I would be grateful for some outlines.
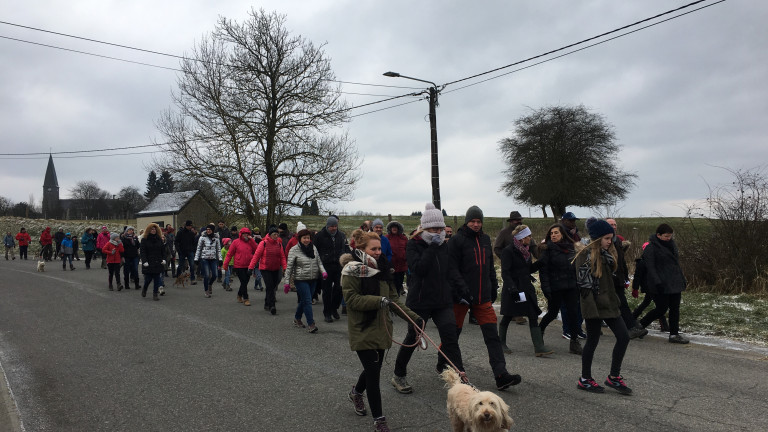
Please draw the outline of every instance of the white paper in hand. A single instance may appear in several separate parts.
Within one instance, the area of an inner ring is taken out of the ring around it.
[[[524,292],[520,292],[519,295],[519,300],[520,302],[524,302],[526,301],[526,297]]]

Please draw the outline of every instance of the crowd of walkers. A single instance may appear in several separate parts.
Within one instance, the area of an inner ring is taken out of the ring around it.
[[[569,353],[581,356],[581,371],[576,387],[587,392],[604,392],[604,385],[626,395],[632,394],[620,371],[629,342],[647,335],[647,327],[658,320],[672,343],[689,343],[679,332],[679,308],[685,283],[671,226],[663,223],[649,236],[631,278],[624,254],[630,244],[618,235],[614,219],[587,218],[584,237],[578,230],[576,216],[570,211],[548,229],[542,242],[535,241],[519,212],[514,211],[494,240],[483,230],[484,214],[476,205],[466,211],[463,225],[456,230],[446,225],[441,211],[427,203],[418,227],[407,235],[404,225],[396,221],[367,220],[347,238],[336,216],[330,216],[322,228],[314,232],[299,221],[293,234],[285,223],[269,227],[264,238],[258,229],[227,227],[223,220],[198,230],[190,220],[178,232],[170,225],[162,227],[152,223],[139,231],[128,225],[120,233],[89,228],[79,237],[59,227],[53,235],[49,226],[40,235],[40,260],[61,259],[63,270],[75,270],[81,248],[87,270],[98,259],[107,271],[109,291],[130,289],[131,281],[144,298],[152,282],[154,301],[165,294],[165,277],[188,278],[193,286],[201,277],[205,298],[211,298],[217,281],[228,292],[235,277],[239,282],[236,302],[250,307],[249,284],[264,292],[264,310],[276,315],[276,291],[281,284],[286,295],[295,290],[297,300],[292,325],[313,334],[319,332],[312,306],[322,299],[323,320],[329,324],[346,315],[350,349],[356,352],[363,370],[348,395],[357,415],[367,415],[366,396],[376,431],[389,430],[381,402],[380,379],[384,351],[392,347],[392,314],[407,321],[407,334],[399,347],[390,383],[400,393],[414,392],[407,378],[408,365],[426,322],[433,320],[442,344],[434,366],[438,373],[449,367],[464,372],[459,338],[466,320],[479,326],[497,388],[501,391],[522,381],[521,375],[509,372],[506,355],[513,351],[506,341],[509,323],[528,324],[535,357],[544,357],[556,354],[543,342],[547,328],[560,314],[563,325],[562,337],[569,339]],[[593,377],[592,361],[604,328],[615,334],[611,365],[602,387]],[[23,227],[18,234],[5,233],[6,259],[14,259],[17,242],[21,259],[27,259],[31,236]],[[645,292],[645,299],[635,311],[629,309],[626,292],[631,285],[633,297]],[[536,281],[546,300],[546,314],[539,306]],[[500,285],[493,256],[500,258]],[[642,312],[653,302],[653,308],[640,318]],[[140,288],[139,269],[145,278]],[[500,300],[499,318],[494,303]]]

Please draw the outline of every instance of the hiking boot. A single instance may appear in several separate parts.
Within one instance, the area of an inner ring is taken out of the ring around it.
[[[139,290],[140,289],[139,282],[137,281],[134,282],[135,286],[135,290]]]
[[[400,393],[405,394],[409,394],[413,392],[411,385],[407,382],[406,377],[401,377],[394,375],[391,379],[391,383],[396,390]]]
[[[504,390],[511,386],[519,384],[521,381],[521,376],[516,374],[512,375],[506,372],[500,375],[495,378],[496,384],[498,390]]]
[[[154,293],[153,291],[153,300],[155,301],[159,301],[158,293]]]
[[[143,288],[141,294],[142,297],[146,297],[147,289],[148,288]]]
[[[237,297],[237,302],[239,303],[243,303],[243,299],[239,294]]]
[[[328,323],[332,323],[333,321],[333,317],[332,319],[331,315],[325,315],[324,320]]]
[[[313,334],[318,332],[318,329],[315,324],[311,324],[310,326],[309,324],[308,330],[307,328],[308,333],[312,333]]]
[[[271,314],[272,315],[276,315],[276,309],[273,305],[272,308],[271,306],[269,310]]]
[[[570,342],[569,348],[569,352],[573,354],[582,355],[583,351],[583,350],[578,339],[571,339]]]
[[[251,306],[251,301],[250,303],[249,299],[244,299],[243,301],[243,305],[247,306]]]
[[[597,393],[604,393],[604,388],[600,386],[591,378],[586,379],[580,378],[577,384],[578,389],[590,392]]]
[[[627,387],[623,381],[623,377],[619,376],[615,377],[608,376],[604,383],[607,386],[612,388],[616,390],[620,393],[624,395],[630,395],[633,391]]]
[[[338,312],[337,311],[333,311],[331,315],[335,320],[340,320],[340,316]]]
[[[380,417],[379,417],[374,420],[374,432],[390,432],[390,430],[387,424],[386,419],[384,416]]]
[[[294,326],[298,328],[305,328],[305,326],[301,320],[299,319],[294,319],[293,322]]]
[[[646,335],[648,334],[648,330],[644,328],[638,324],[638,325],[634,327],[629,330],[629,335],[630,339],[640,338],[641,339]]]
[[[681,344],[688,344],[689,340],[685,338],[678,334],[674,334],[676,335],[670,335],[669,337],[669,341],[670,343]]]
[[[111,285],[109,285],[108,289],[109,291],[113,291],[113,286]]]
[[[355,413],[359,416],[363,416],[367,415],[367,411],[364,403],[364,399],[362,394],[356,393],[353,386],[353,388],[348,394],[348,398],[353,404]]]

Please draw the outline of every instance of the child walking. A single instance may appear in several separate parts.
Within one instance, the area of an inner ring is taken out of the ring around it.
[[[64,238],[61,242],[60,251],[62,262],[63,270],[66,271],[66,264],[68,260],[69,266],[71,271],[75,270],[73,263],[73,258],[74,248],[73,241],[71,233],[66,233]]]
[[[108,278],[109,282],[109,290],[113,292],[113,285],[112,281],[114,276],[117,286],[117,290],[122,291],[123,287],[120,282],[120,273],[119,275],[121,261],[124,250],[123,244],[120,240],[120,237],[118,233],[110,233],[110,240],[102,248],[102,253],[106,258],[106,263],[109,274]]]

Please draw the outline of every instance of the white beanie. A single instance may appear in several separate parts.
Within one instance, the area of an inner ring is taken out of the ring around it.
[[[306,228],[305,224],[299,221],[297,224],[296,232],[298,232]]]
[[[433,228],[445,228],[445,224],[444,219],[442,212],[438,209],[431,203],[427,203],[425,206],[425,210],[422,215],[420,223],[422,229]]]

